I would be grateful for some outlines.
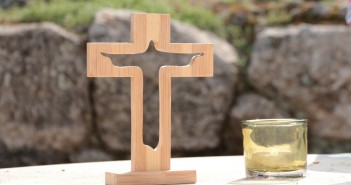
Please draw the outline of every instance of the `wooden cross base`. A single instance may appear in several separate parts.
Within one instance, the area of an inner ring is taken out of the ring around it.
[[[135,172],[131,172],[122,174],[118,174],[107,172],[105,174],[105,181],[106,185],[144,185],[146,184],[151,185],[174,184],[192,184],[196,183],[196,171],[194,170],[188,170],[184,171],[155,171]]]

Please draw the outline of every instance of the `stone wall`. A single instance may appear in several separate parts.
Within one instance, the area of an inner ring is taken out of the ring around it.
[[[348,117],[351,113],[351,54],[350,50],[351,42],[351,29],[345,26],[299,25],[301,26],[291,26],[284,28],[269,28],[260,33],[256,42],[252,57],[251,63],[248,70],[248,75],[252,83],[259,93],[273,100],[280,109],[290,113],[291,116],[309,119],[310,139],[324,138],[329,142],[339,143],[340,147],[344,147],[346,151],[350,152],[351,130],[351,121]],[[318,151],[319,149],[312,146],[313,150]],[[315,140],[318,143],[322,141]]]
[[[31,24],[12,26],[0,26],[0,134],[0,157],[1,166],[16,165],[31,165],[40,162],[60,162],[70,153],[84,146],[91,131],[91,119],[87,78],[82,75],[86,72],[84,54],[81,50],[80,40],[78,36],[68,32],[53,24],[46,23],[42,24]]]
[[[351,30],[343,26],[318,26],[305,25],[280,28],[267,28],[258,34],[248,69],[236,67],[237,55],[234,47],[210,33],[199,30],[192,26],[172,21],[172,42],[182,42],[215,43],[215,76],[211,78],[191,78],[173,79],[172,84],[172,156],[217,155],[242,154],[241,121],[246,119],[291,117],[309,119],[309,130],[310,152],[330,153],[351,151],[351,122],[347,117],[351,112],[351,90],[349,86],[351,78],[351,54],[348,48],[351,44]],[[86,67],[85,39],[50,23],[37,23],[39,24],[0,25],[0,167],[75,162],[128,159],[130,154],[130,83],[128,78],[86,78]],[[144,97],[144,141],[155,148],[158,138],[158,68],[162,65],[186,65],[192,56],[160,53],[155,51],[151,43],[147,53],[133,56],[127,55],[122,56],[110,55],[112,62],[117,65],[138,65],[143,69],[145,82]],[[89,42],[129,42],[130,12],[123,10],[102,10],[97,15],[87,34]]]
[[[5,25],[0,26],[0,127],[0,167],[11,166],[69,162],[76,162],[100,160],[125,159],[130,156],[130,78],[86,78],[86,64],[85,41],[78,36],[52,24],[44,23],[42,24]],[[172,21],[172,42],[180,42],[215,43],[217,46],[214,53],[215,70],[213,78],[185,78],[172,80],[172,149],[175,155],[182,155],[216,150],[221,144],[221,132],[231,105],[235,85],[238,80],[238,71],[233,64],[237,59],[235,49],[229,44],[210,33],[199,30],[192,26]],[[150,48],[145,54],[136,55],[110,56],[114,63],[120,65],[138,65],[143,69],[145,82],[144,95],[144,137],[146,143],[156,147],[158,140],[158,70],[161,65],[184,65],[188,64],[192,56],[161,53],[154,51],[152,44]],[[130,35],[130,11],[102,10],[96,16],[94,22],[89,29],[88,41],[99,42],[128,42]]]

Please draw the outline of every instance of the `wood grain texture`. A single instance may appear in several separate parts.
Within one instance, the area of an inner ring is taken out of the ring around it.
[[[153,184],[157,185],[164,184],[192,184],[196,183],[196,171],[192,170],[190,171],[163,171],[141,172],[131,172],[123,174],[117,174],[106,172],[105,177],[105,181],[107,185],[116,185],[114,184],[123,185],[138,185]]]
[[[213,76],[213,44],[181,43],[170,43],[170,16],[167,14],[132,14],[131,43],[88,43],[87,48],[87,57],[88,65],[87,69],[88,77],[131,77],[131,127],[132,133],[131,150],[132,172],[156,171],[165,171],[170,169],[171,147],[171,77],[206,77]],[[188,65],[182,66],[162,66],[159,71],[159,91],[160,97],[159,104],[159,143],[155,149],[143,143],[143,73],[140,67],[136,66],[126,66],[122,67],[113,65],[110,59],[102,54],[133,54],[142,53],[146,51],[151,41],[154,42],[155,49],[162,52],[172,53],[191,54],[195,55],[191,60]]]

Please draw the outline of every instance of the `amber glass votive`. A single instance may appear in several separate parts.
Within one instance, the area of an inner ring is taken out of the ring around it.
[[[268,178],[281,177],[288,178],[301,177],[305,176],[307,159],[307,120],[303,119],[258,119],[256,120],[247,120],[242,123],[243,142],[246,172],[247,177],[261,177]]]

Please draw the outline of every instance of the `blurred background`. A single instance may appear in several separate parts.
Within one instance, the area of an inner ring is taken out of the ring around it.
[[[0,0],[0,167],[7,167],[62,163],[130,159],[130,78],[86,78],[86,42],[129,42],[130,16],[132,12],[170,13],[172,19],[171,38],[174,43],[194,42],[215,44],[215,76],[211,78],[178,78],[172,80],[172,157],[224,155],[242,155],[241,121],[246,119],[269,118],[305,118],[309,120],[309,153],[338,153],[351,152],[351,92],[351,28],[346,25],[347,0],[205,0],[200,1],[168,0]],[[109,55],[114,64],[142,66],[144,74],[144,142],[155,147],[158,141],[158,68],[163,65],[186,65],[192,56],[160,53],[150,47],[146,53],[135,55]]]

